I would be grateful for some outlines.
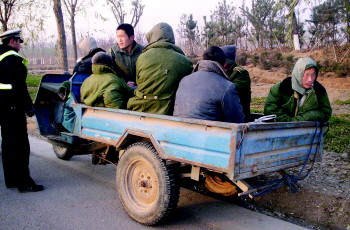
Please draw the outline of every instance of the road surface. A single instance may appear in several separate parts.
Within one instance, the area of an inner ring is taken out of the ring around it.
[[[91,156],[75,156],[69,161],[63,161],[55,157],[50,144],[44,141],[30,137],[31,149],[31,156],[30,167],[32,176],[38,184],[43,184],[46,188],[43,192],[31,193],[20,193],[15,189],[7,189],[4,183],[2,170],[0,170],[0,229],[5,230],[35,229],[44,230],[82,230],[97,229],[101,230],[120,229],[126,230],[143,229],[222,229],[244,229],[275,230],[273,229],[297,230],[305,228],[271,217],[258,213],[193,192],[182,187],[178,207],[169,220],[157,226],[147,227],[139,224],[128,217],[117,197],[115,186],[115,167],[111,165],[104,166],[100,165],[91,165]]]

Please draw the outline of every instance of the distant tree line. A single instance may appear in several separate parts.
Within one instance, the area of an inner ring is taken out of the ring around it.
[[[300,40],[300,45],[309,48],[314,47],[335,46],[350,42],[350,0],[326,0],[317,5],[310,7],[310,18],[302,18],[296,11],[296,6],[302,1],[292,0],[251,0],[251,6],[246,6],[244,0],[242,6],[237,8],[227,1],[221,0],[218,4],[209,17],[203,17],[204,26],[200,29],[192,14],[181,16],[178,30],[184,42],[184,46],[188,55],[194,55],[199,48],[197,47],[205,48],[211,46],[235,45],[244,50],[255,49],[261,47],[271,49],[284,46],[292,46],[293,35],[297,35]],[[310,6],[309,0],[304,2]]]
[[[240,7],[235,7],[226,0],[220,0],[209,16],[204,16],[201,20],[203,26],[199,27],[194,14],[182,15],[177,32],[180,37],[177,41],[188,56],[196,56],[205,48],[211,46],[235,45],[244,50],[255,49],[261,47],[271,49],[284,46],[293,46],[297,49],[296,44],[309,48],[315,47],[336,46],[350,41],[350,0],[322,0],[316,5],[311,5],[311,0],[251,0],[251,5],[245,5],[245,0]],[[67,56],[68,48],[70,57],[77,60],[77,39],[75,21],[78,14],[86,14],[86,8],[93,7],[95,0],[52,0],[48,1],[32,0],[1,0],[0,5],[0,15],[1,31],[17,28],[26,28],[26,47],[34,52],[40,50],[49,50],[43,44],[56,36],[43,33],[46,19],[51,15],[55,15],[57,27],[57,42],[49,45],[54,49],[55,55],[60,57],[61,70],[68,70]],[[140,0],[133,0],[129,3],[132,8],[128,13],[125,9],[124,0],[105,0],[105,6],[113,13],[116,24],[129,23],[136,27],[140,21],[145,7]],[[309,18],[303,18],[297,10],[301,3],[307,4],[309,12]],[[111,37],[98,42],[105,48],[109,48],[114,41]],[[139,31],[135,35],[137,40],[144,44],[144,31]],[[107,20],[101,12],[96,12],[94,16],[97,20]],[[70,31],[70,41],[67,45],[67,31]]]

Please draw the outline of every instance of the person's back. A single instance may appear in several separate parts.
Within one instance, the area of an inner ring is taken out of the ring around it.
[[[192,62],[184,54],[180,48],[174,45],[175,40],[172,28],[167,23],[160,23],[154,27],[151,31],[147,33],[146,37],[149,42],[149,44],[143,51],[136,63],[137,76],[136,80],[138,87],[135,91],[135,97],[131,98],[128,103],[128,109],[136,111],[170,115],[172,115],[176,90],[181,79],[192,71]]]
[[[174,111],[174,116],[180,117],[219,121],[240,123],[244,122],[244,117],[235,86],[229,79],[221,65],[216,61],[211,61],[219,59],[208,57],[213,60],[200,60],[195,69],[195,72],[183,78],[180,83],[176,95]],[[211,48],[204,52],[214,53],[215,51],[222,52],[217,46],[212,52]]]
[[[96,53],[92,59],[92,70],[93,74],[84,81],[81,87],[81,101],[85,104],[91,106],[101,107],[116,108],[125,109],[127,101],[131,95],[131,90],[121,78],[117,76],[112,67],[112,59],[110,55],[103,53]]]

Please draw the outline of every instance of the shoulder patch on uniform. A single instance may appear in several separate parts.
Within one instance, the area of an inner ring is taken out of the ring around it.
[[[237,71],[241,73],[243,70],[244,72],[244,68],[243,68],[239,66],[236,67],[232,70]]]

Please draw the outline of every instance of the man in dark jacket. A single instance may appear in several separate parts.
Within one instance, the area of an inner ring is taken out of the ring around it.
[[[91,60],[94,55],[99,52],[106,52],[103,49],[98,47],[96,40],[92,37],[85,37],[79,44],[78,46],[83,56],[75,65],[73,70],[73,74],[84,74],[91,75],[92,73],[92,65]],[[64,100],[68,99],[67,98],[70,93],[70,88],[71,84],[69,80],[68,80],[64,82],[63,82],[59,88],[58,91],[58,95]],[[73,111],[72,109],[69,110]]]
[[[111,108],[126,109],[127,101],[132,95],[132,91],[126,84],[123,79],[116,75],[116,74],[112,68],[113,66],[113,61],[112,57],[108,54],[101,52],[94,55],[92,59],[92,68],[93,74],[84,81],[81,87],[81,100],[84,104],[95,107],[104,107]]]
[[[94,55],[99,52],[106,52],[103,49],[98,47],[96,40],[92,37],[85,37],[79,44],[78,46],[81,52],[83,57],[78,61],[73,70],[73,74],[76,73],[91,75],[92,73],[92,65],[91,60]]]
[[[127,85],[133,89],[135,89],[136,83],[136,62],[142,51],[144,47],[136,42],[134,39],[134,29],[132,25],[128,24],[122,24],[117,27],[116,33],[117,39],[117,44],[111,47],[109,53],[115,61],[115,65],[114,69],[119,77],[123,78]]]
[[[21,29],[20,30],[8,31],[0,35],[3,44],[0,47],[0,121],[2,141],[2,155],[5,184],[7,188],[18,188],[19,192],[36,192],[44,189],[43,185],[36,185],[30,175],[29,166],[30,147],[28,138],[26,116],[33,116],[34,112],[33,105],[27,89],[26,81],[27,73],[27,67],[28,61],[21,57],[18,53],[21,47],[22,40],[20,36]]]
[[[230,80],[222,66],[225,62],[225,55],[219,47],[213,46],[204,51],[202,58],[197,65],[193,73],[183,78],[180,83],[176,95],[174,111],[174,116],[190,118],[239,123],[244,123],[244,116],[235,85]]]
[[[251,80],[249,74],[249,72],[242,67],[237,64],[236,61],[236,46],[232,45],[227,46],[221,47],[226,56],[226,61],[224,67],[227,73],[231,80],[235,85],[243,108],[243,112],[245,116],[245,122],[249,122],[250,120],[250,114],[251,92]]]
[[[318,68],[315,62],[310,58],[300,58],[295,65],[292,72],[292,77],[289,77],[271,87],[269,94],[265,102],[264,113],[266,115],[274,114],[277,116],[276,121],[281,122],[304,121],[317,121],[324,122],[330,119],[332,111],[327,93],[325,89],[317,80],[318,72]]]
[[[92,58],[96,53],[101,52],[106,52],[103,49],[98,47],[96,40],[92,37],[85,37],[79,44],[78,46],[83,56],[80,61],[78,61],[73,70],[73,74],[81,74],[92,75]],[[62,83],[58,90],[58,94],[63,100],[67,100],[63,113],[63,117],[62,126],[71,133],[74,127],[75,118],[76,116],[74,110],[70,105],[72,101],[72,98],[69,98],[71,85],[71,83],[69,80]]]

